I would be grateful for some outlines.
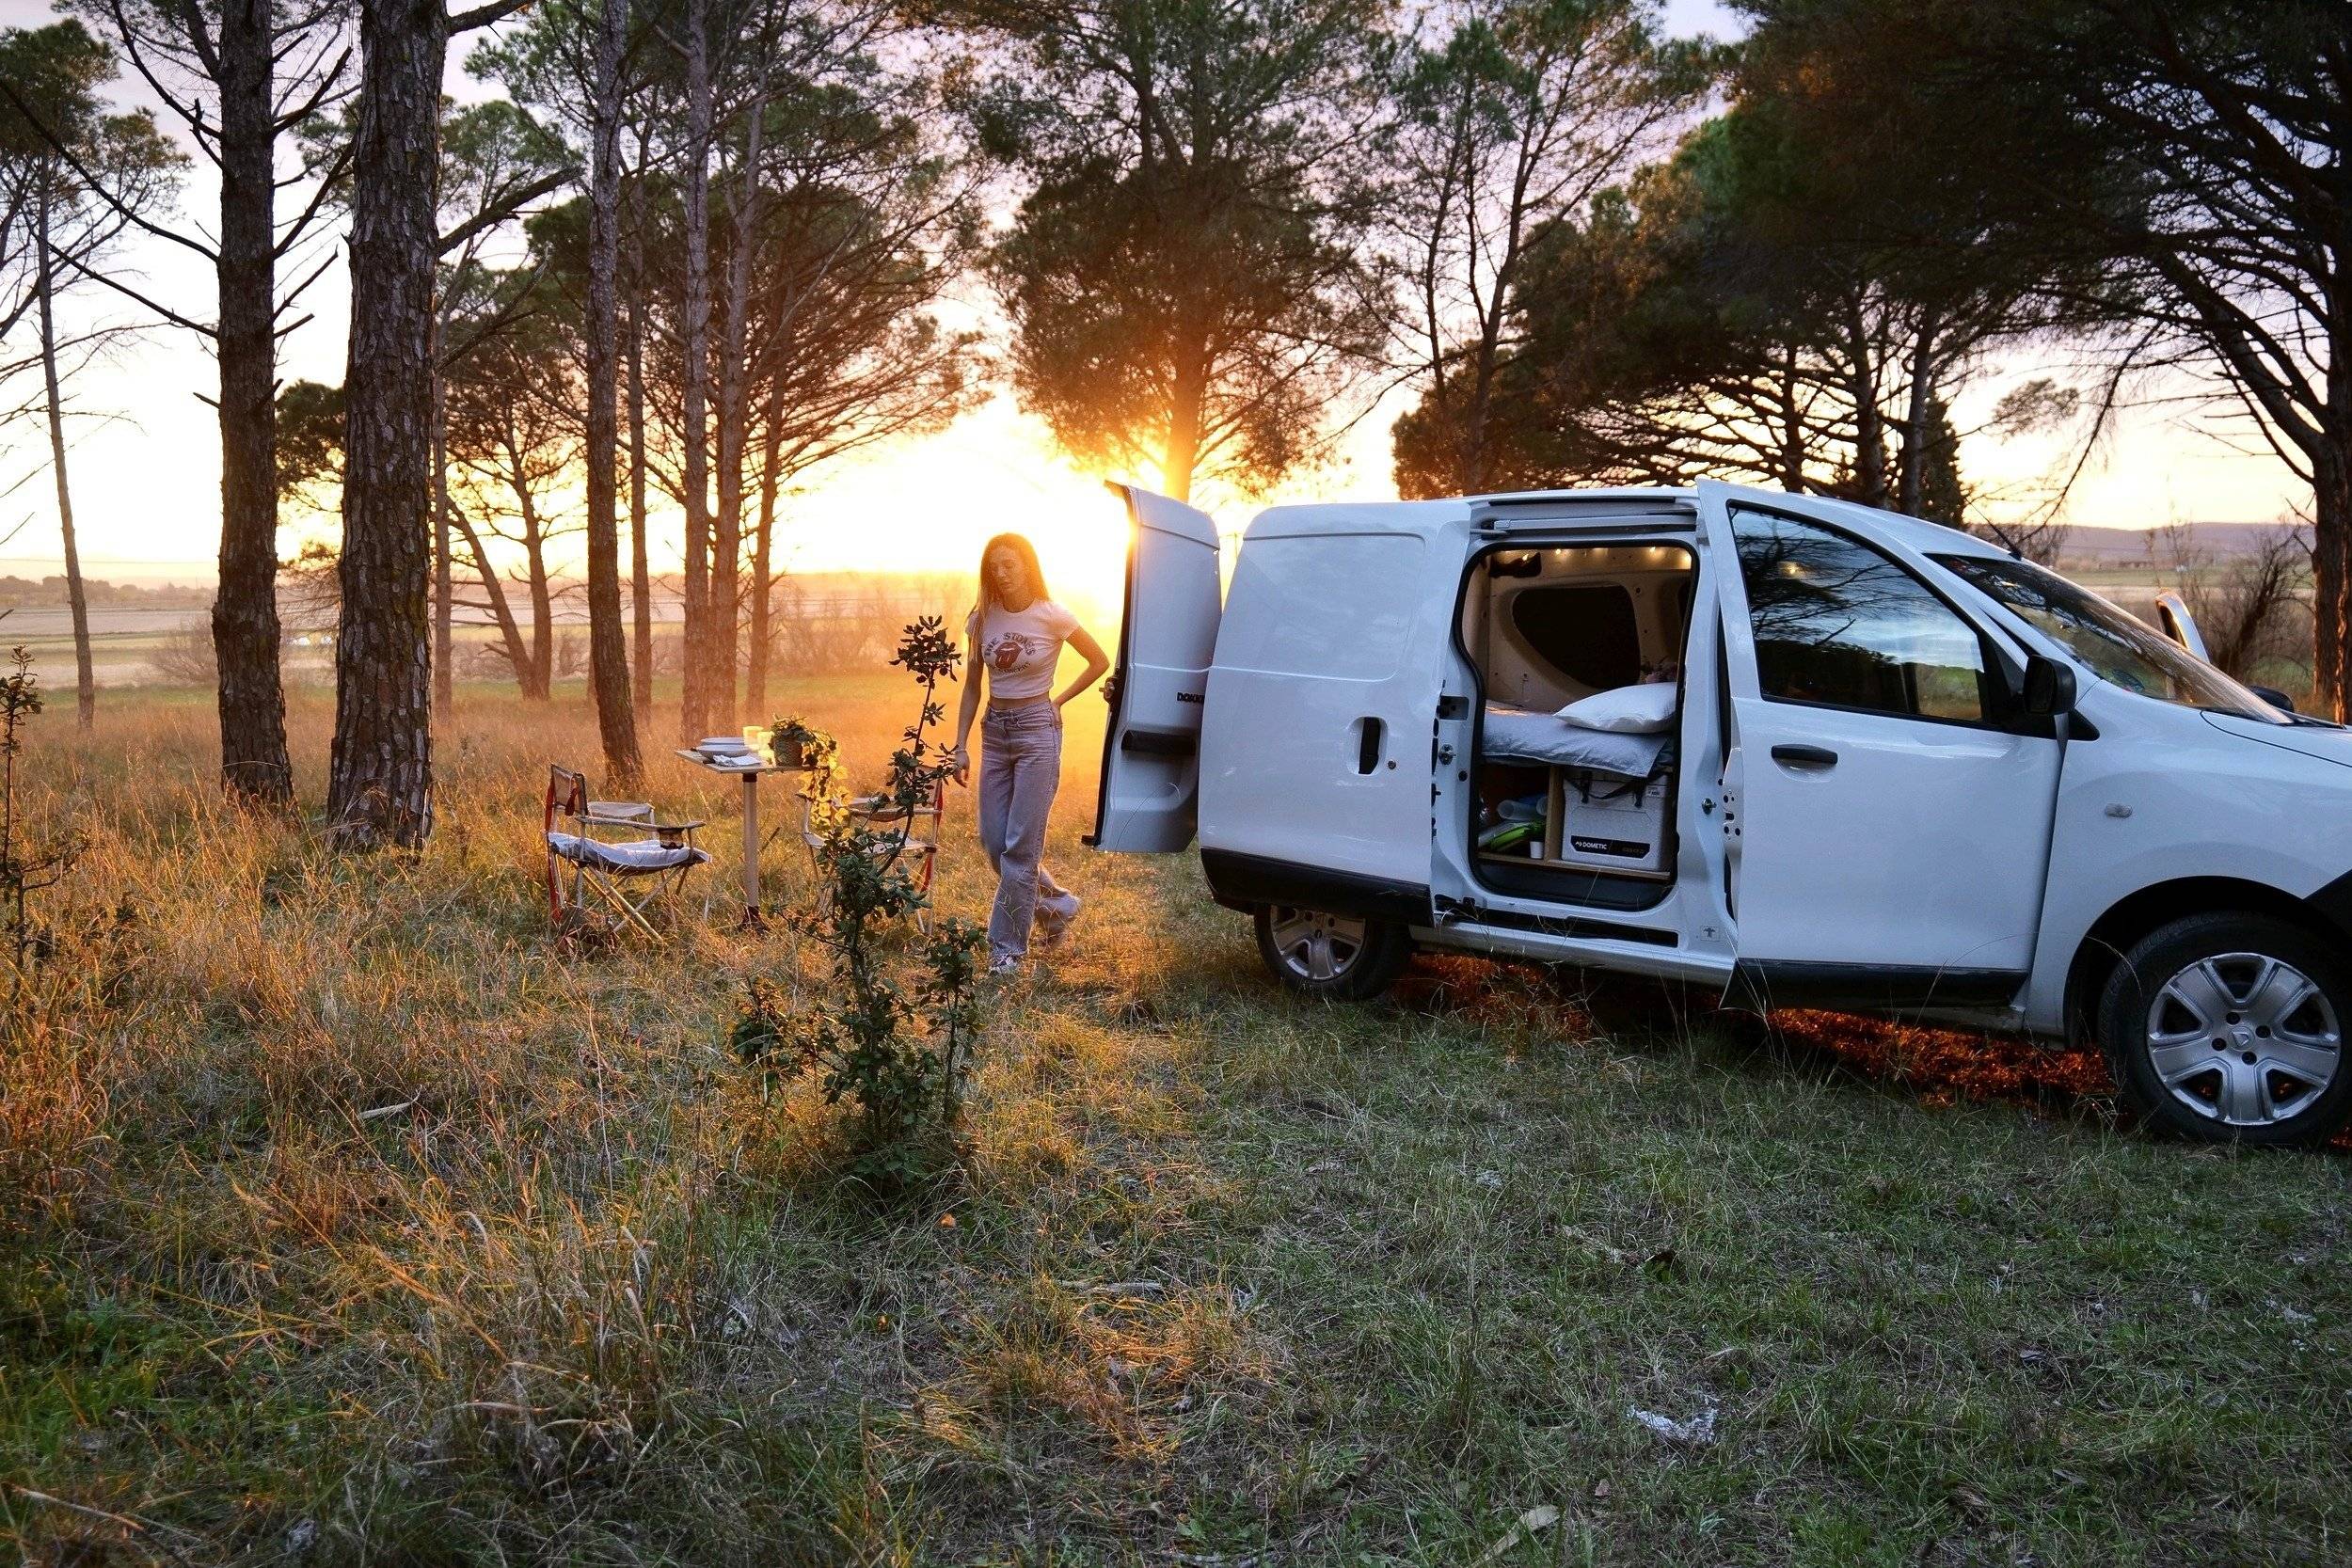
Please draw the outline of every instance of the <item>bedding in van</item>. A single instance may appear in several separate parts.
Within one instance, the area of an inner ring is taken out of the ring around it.
[[[1597,730],[1576,725],[1554,713],[1529,711],[1492,702],[1486,706],[1481,752],[1487,759],[1578,768],[1634,778],[1644,778],[1655,771],[1673,736],[1665,733],[1640,734]]]

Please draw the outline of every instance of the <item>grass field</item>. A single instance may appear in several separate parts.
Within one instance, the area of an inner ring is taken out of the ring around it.
[[[1263,978],[1242,920],[1209,904],[1190,859],[1095,858],[1074,843],[1090,812],[1100,705],[1073,719],[1054,859],[1089,901],[1070,953],[994,995],[971,1111],[969,1179],[911,1211],[879,1211],[828,1176],[834,1117],[804,1091],[766,1101],[725,1047],[741,979],[792,963],[791,938],[729,933],[734,785],[657,765],[656,797],[712,818],[720,906],[668,944],[569,956],[549,942],[535,879],[538,799],[548,759],[594,760],[585,721],[469,691],[440,748],[442,827],[422,859],[338,862],[307,822],[249,822],[215,803],[208,696],[160,692],[109,701],[86,742],[63,702],[30,735],[33,816],[87,839],[75,878],[43,906],[66,940],[0,1028],[0,1532],[28,1563],[1740,1563],[2028,1564],[2340,1562],[2352,1556],[2352,1308],[2344,1155],[2250,1157],[2148,1142],[2109,1124],[2095,1064],[1940,1035],[1798,1017],[1772,1050],[1650,988],[1424,958],[1386,1004],[1344,1010],[1290,1001]],[[834,728],[865,775],[909,715],[904,680],[802,682],[776,705]],[[958,797],[941,901],[977,914],[990,891]],[[295,692],[299,782],[313,807],[323,775],[327,694]],[[778,845],[770,874],[804,890],[797,845]]]

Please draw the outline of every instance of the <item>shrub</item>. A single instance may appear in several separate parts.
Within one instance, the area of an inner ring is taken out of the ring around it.
[[[218,679],[216,651],[209,621],[192,621],[165,634],[147,658],[150,669],[162,679],[176,686],[216,687]]]
[[[62,880],[75,856],[72,846],[63,842],[28,846],[19,816],[16,785],[16,759],[23,747],[22,731],[30,719],[41,711],[43,703],[29,654],[22,645],[11,650],[12,672],[0,679],[0,936],[5,938],[13,992],[21,990],[26,964],[42,951],[46,942],[29,911],[28,895]]]
[[[803,1006],[788,985],[755,976],[732,1042],[745,1062],[776,1078],[817,1074],[827,1104],[850,1103],[856,1112],[850,1172],[882,1193],[896,1194],[944,1174],[957,1164],[962,1085],[977,1022],[981,931],[957,918],[936,922],[921,949],[911,992],[889,970],[881,927],[922,910],[927,900],[902,862],[913,821],[948,773],[947,758],[925,738],[944,716],[937,684],[953,673],[959,655],[938,617],[925,617],[906,627],[892,662],[907,669],[924,689],[920,710],[890,762],[886,785],[872,800],[886,827],[847,810],[834,785],[833,742],[797,721],[779,721],[776,733],[828,766],[812,772],[821,895],[803,927],[831,951],[833,990]]]

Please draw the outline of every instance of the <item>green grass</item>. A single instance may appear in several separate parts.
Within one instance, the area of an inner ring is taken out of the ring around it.
[[[2332,1563],[2352,1555],[2347,1168],[2342,1154],[2249,1157],[2152,1142],[2111,1127],[2100,1101],[2052,1090],[1977,1102],[1952,1087],[2011,1084],[2006,1051],[1892,1036],[1890,1077],[1810,1046],[1763,1048],[1658,989],[1427,958],[1382,1005],[1302,1005],[1263,979],[1241,918],[1212,907],[1188,859],[1095,858],[1077,848],[1100,731],[1073,722],[1054,850],[1090,902],[1072,953],[998,997],[975,1088],[969,1182],[882,1212],[829,1176],[833,1115],[803,1092],[765,1100],[723,1048],[739,976],[791,964],[791,940],[693,927],[671,944],[567,957],[547,941],[529,872],[544,760],[592,753],[585,723],[469,695],[444,744],[444,829],[421,862],[334,863],[301,824],[245,824],[211,801],[202,705],[119,705],[87,748],[50,714],[29,752],[42,811],[81,828],[89,858],[52,912],[77,939],[0,1037],[0,1526],[29,1561],[1470,1563],[1533,1519],[1489,1563]],[[800,682],[771,705],[838,727],[854,768],[871,768],[906,716],[900,681]],[[734,785],[657,768],[658,797],[709,816],[725,851]],[[942,902],[976,912],[989,883],[956,816]],[[296,694],[298,774],[315,789],[327,710]],[[1711,1443],[1663,1440],[1630,1413],[1715,1416]]]

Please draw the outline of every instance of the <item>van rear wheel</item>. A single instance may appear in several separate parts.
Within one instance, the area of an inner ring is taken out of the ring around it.
[[[2290,923],[2263,915],[2217,912],[2177,920],[2138,941],[2118,964],[2100,999],[2099,1030],[2120,1094],[2130,1110],[2152,1126],[2196,1140],[2286,1147],[2322,1140],[2341,1126],[2352,1102],[2352,1065],[2345,1062],[2344,1024],[2352,1019],[2352,974],[2328,945]]]
[[[1400,972],[1410,954],[1410,941],[1405,929],[1394,923],[1284,906],[1260,906],[1255,912],[1255,931],[1262,958],[1270,973],[1295,992],[1335,1000],[1363,1000],[1379,994]]]

